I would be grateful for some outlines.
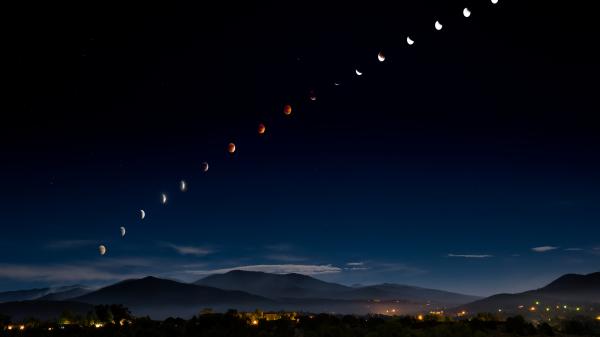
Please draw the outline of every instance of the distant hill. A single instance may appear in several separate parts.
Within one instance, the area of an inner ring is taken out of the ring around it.
[[[63,311],[68,310],[76,314],[85,316],[86,313],[93,310],[93,306],[89,304],[69,301],[22,301],[18,302],[14,302],[0,303],[0,313],[9,316],[14,322],[33,317],[42,320],[53,320],[59,318]]]
[[[477,297],[437,290],[396,284],[385,284],[356,287],[351,287],[319,280],[309,276],[297,274],[274,274],[258,272],[234,270],[224,274],[211,275],[196,282],[199,285],[206,285],[223,289],[244,291],[250,293],[276,299],[330,299],[354,301],[359,300],[371,300],[375,299],[385,301],[398,300],[422,303],[429,302],[442,305],[453,306],[474,301]]]
[[[42,297],[36,298],[36,300],[55,301],[63,301],[71,299],[82,296],[91,292],[92,290],[88,288],[76,286],[71,288],[65,289],[50,293]]]
[[[187,317],[199,313],[201,309],[209,307],[218,310],[226,310],[230,308],[235,308],[241,310],[253,310],[259,307],[269,306],[273,301],[263,297],[239,291],[229,291],[206,286],[201,286],[152,277],[147,277],[140,279],[126,280],[73,299],[75,301],[93,304],[122,304],[128,307],[137,315],[148,315],[158,318],[172,316],[178,316]]]
[[[52,290],[49,288],[37,288],[39,289],[20,290],[14,291],[0,292],[0,303],[4,302],[21,301],[31,300],[47,295]]]
[[[12,291],[4,292],[0,292],[0,303],[6,302],[34,300],[38,299],[53,300],[64,300],[83,295],[87,291],[85,287],[78,285],[73,285],[69,286],[64,286],[52,288],[50,287],[33,289]]]
[[[197,281],[193,284],[213,287],[228,290],[238,290],[270,298],[278,299],[287,298],[332,298],[332,295],[342,293],[353,289],[339,284],[322,281],[305,275],[292,273],[290,274],[275,274],[260,272],[235,270],[222,274],[214,274]]]
[[[420,303],[428,302],[439,305],[452,306],[471,302],[479,299],[479,297],[450,292],[439,290],[403,285],[385,283],[383,284],[355,288],[340,295],[345,299],[353,300],[359,299],[399,300],[410,301]]]
[[[546,286],[538,289],[515,294],[501,294],[495,295],[458,307],[457,310],[466,310],[470,312],[497,312],[500,308],[503,312],[512,313],[519,313],[525,311],[537,302],[540,302],[540,307],[543,311],[547,306],[551,311],[555,310],[557,306],[561,307],[565,305],[569,308],[592,306],[596,306],[600,305],[600,273],[593,273],[588,275],[568,274],[560,277]],[[518,306],[522,306],[521,310]],[[582,310],[581,314],[585,314]]]

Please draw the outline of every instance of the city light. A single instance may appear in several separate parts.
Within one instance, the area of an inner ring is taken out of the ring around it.
[[[596,317],[596,320],[599,320],[600,322],[600,315]]]
[[[531,311],[536,311],[536,307],[533,306],[528,309]]]
[[[421,321],[424,319],[423,315],[421,314],[420,313],[417,317],[418,320]]]
[[[258,325],[259,322],[257,322],[259,321],[255,319],[251,321],[251,324],[254,325]]]

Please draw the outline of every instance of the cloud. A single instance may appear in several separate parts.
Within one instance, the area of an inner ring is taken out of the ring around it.
[[[62,250],[75,249],[84,247],[89,246],[93,246],[97,244],[97,241],[91,240],[56,240],[58,241],[53,241],[46,244],[45,247],[47,249]]]
[[[537,247],[531,248],[531,250],[538,253],[542,253],[552,251],[557,249],[560,247],[550,246],[541,246]]]
[[[256,271],[269,273],[282,274],[295,273],[307,275],[316,275],[338,273],[342,271],[341,268],[330,265],[312,265],[290,264],[278,264],[268,265],[251,265],[228,268],[208,270],[188,270],[187,272],[192,274],[199,275],[222,274],[235,270],[252,271]]]
[[[29,281],[34,280],[38,280],[50,282],[69,282],[92,281],[114,281],[129,278],[137,278],[144,276],[139,274],[113,272],[100,269],[92,266],[74,265],[46,265],[42,266],[36,265],[28,265],[0,264],[0,278],[18,280],[24,280]]]
[[[178,253],[182,255],[204,256],[213,253],[213,250],[204,247],[196,246],[179,245],[171,243],[165,242],[163,245],[170,248],[174,250]]]
[[[298,262],[305,261],[308,259],[304,257],[303,257],[286,254],[270,254],[264,257],[270,260],[286,262]]]
[[[583,251],[583,249],[581,248],[567,248],[563,250],[567,251]]]
[[[489,258],[493,257],[493,255],[485,254],[456,254],[450,253],[446,255],[449,257],[466,258],[481,259]]]
[[[364,264],[364,262],[349,262],[345,264],[348,266],[363,266]]]

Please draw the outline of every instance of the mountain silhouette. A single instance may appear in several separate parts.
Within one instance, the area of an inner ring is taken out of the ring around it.
[[[497,294],[459,307],[455,310],[466,310],[470,312],[497,312],[499,309],[506,313],[515,313],[528,314],[540,310],[557,310],[566,311],[580,307],[579,314],[585,314],[586,310],[580,309],[600,305],[600,272],[585,275],[575,274],[567,274],[560,277],[543,287],[538,289],[514,294]],[[527,310],[532,307],[536,307],[535,311]],[[563,308],[567,305],[567,309]]]

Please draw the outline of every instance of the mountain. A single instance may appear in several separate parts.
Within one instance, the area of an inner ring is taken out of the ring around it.
[[[474,301],[478,297],[431,289],[387,283],[378,285],[353,287],[322,281],[309,276],[298,274],[274,274],[258,272],[234,270],[224,274],[211,275],[196,282],[194,284],[211,286],[217,288],[243,291],[254,294],[275,299],[330,299],[354,301],[359,300],[372,300],[391,301],[395,300],[410,301],[421,303],[429,302],[446,306],[453,306]]]
[[[600,273],[593,273],[588,275],[570,274],[564,275],[555,280],[544,287],[534,290],[513,294],[500,294],[491,296],[459,307],[455,310],[466,310],[470,312],[497,312],[500,308],[503,312],[510,313],[527,313],[527,309],[534,305],[536,302],[540,302],[540,310],[556,310],[557,305],[562,313],[571,309],[561,309],[565,304],[568,308],[585,307],[594,305],[596,306],[600,305]]]
[[[153,318],[175,316],[188,317],[198,313],[201,309],[209,307],[217,311],[235,308],[239,310],[253,310],[259,307],[269,306],[273,301],[263,297],[239,291],[232,291],[219,289],[212,287],[189,284],[152,277],[128,280],[105,287],[82,296],[74,298],[74,301],[93,304],[122,304],[131,309],[135,315],[149,315]]]
[[[360,287],[341,294],[344,299],[375,299],[387,301],[394,300],[401,300],[410,301],[418,303],[429,303],[446,306],[453,306],[471,302],[479,299],[478,297],[439,290],[404,285],[384,283],[384,284]]]
[[[197,281],[193,284],[213,287],[228,290],[238,290],[270,298],[278,299],[285,298],[331,298],[331,295],[348,291],[353,289],[339,284],[326,282],[301,274],[275,274],[260,272],[235,270],[222,274],[214,274]]]

